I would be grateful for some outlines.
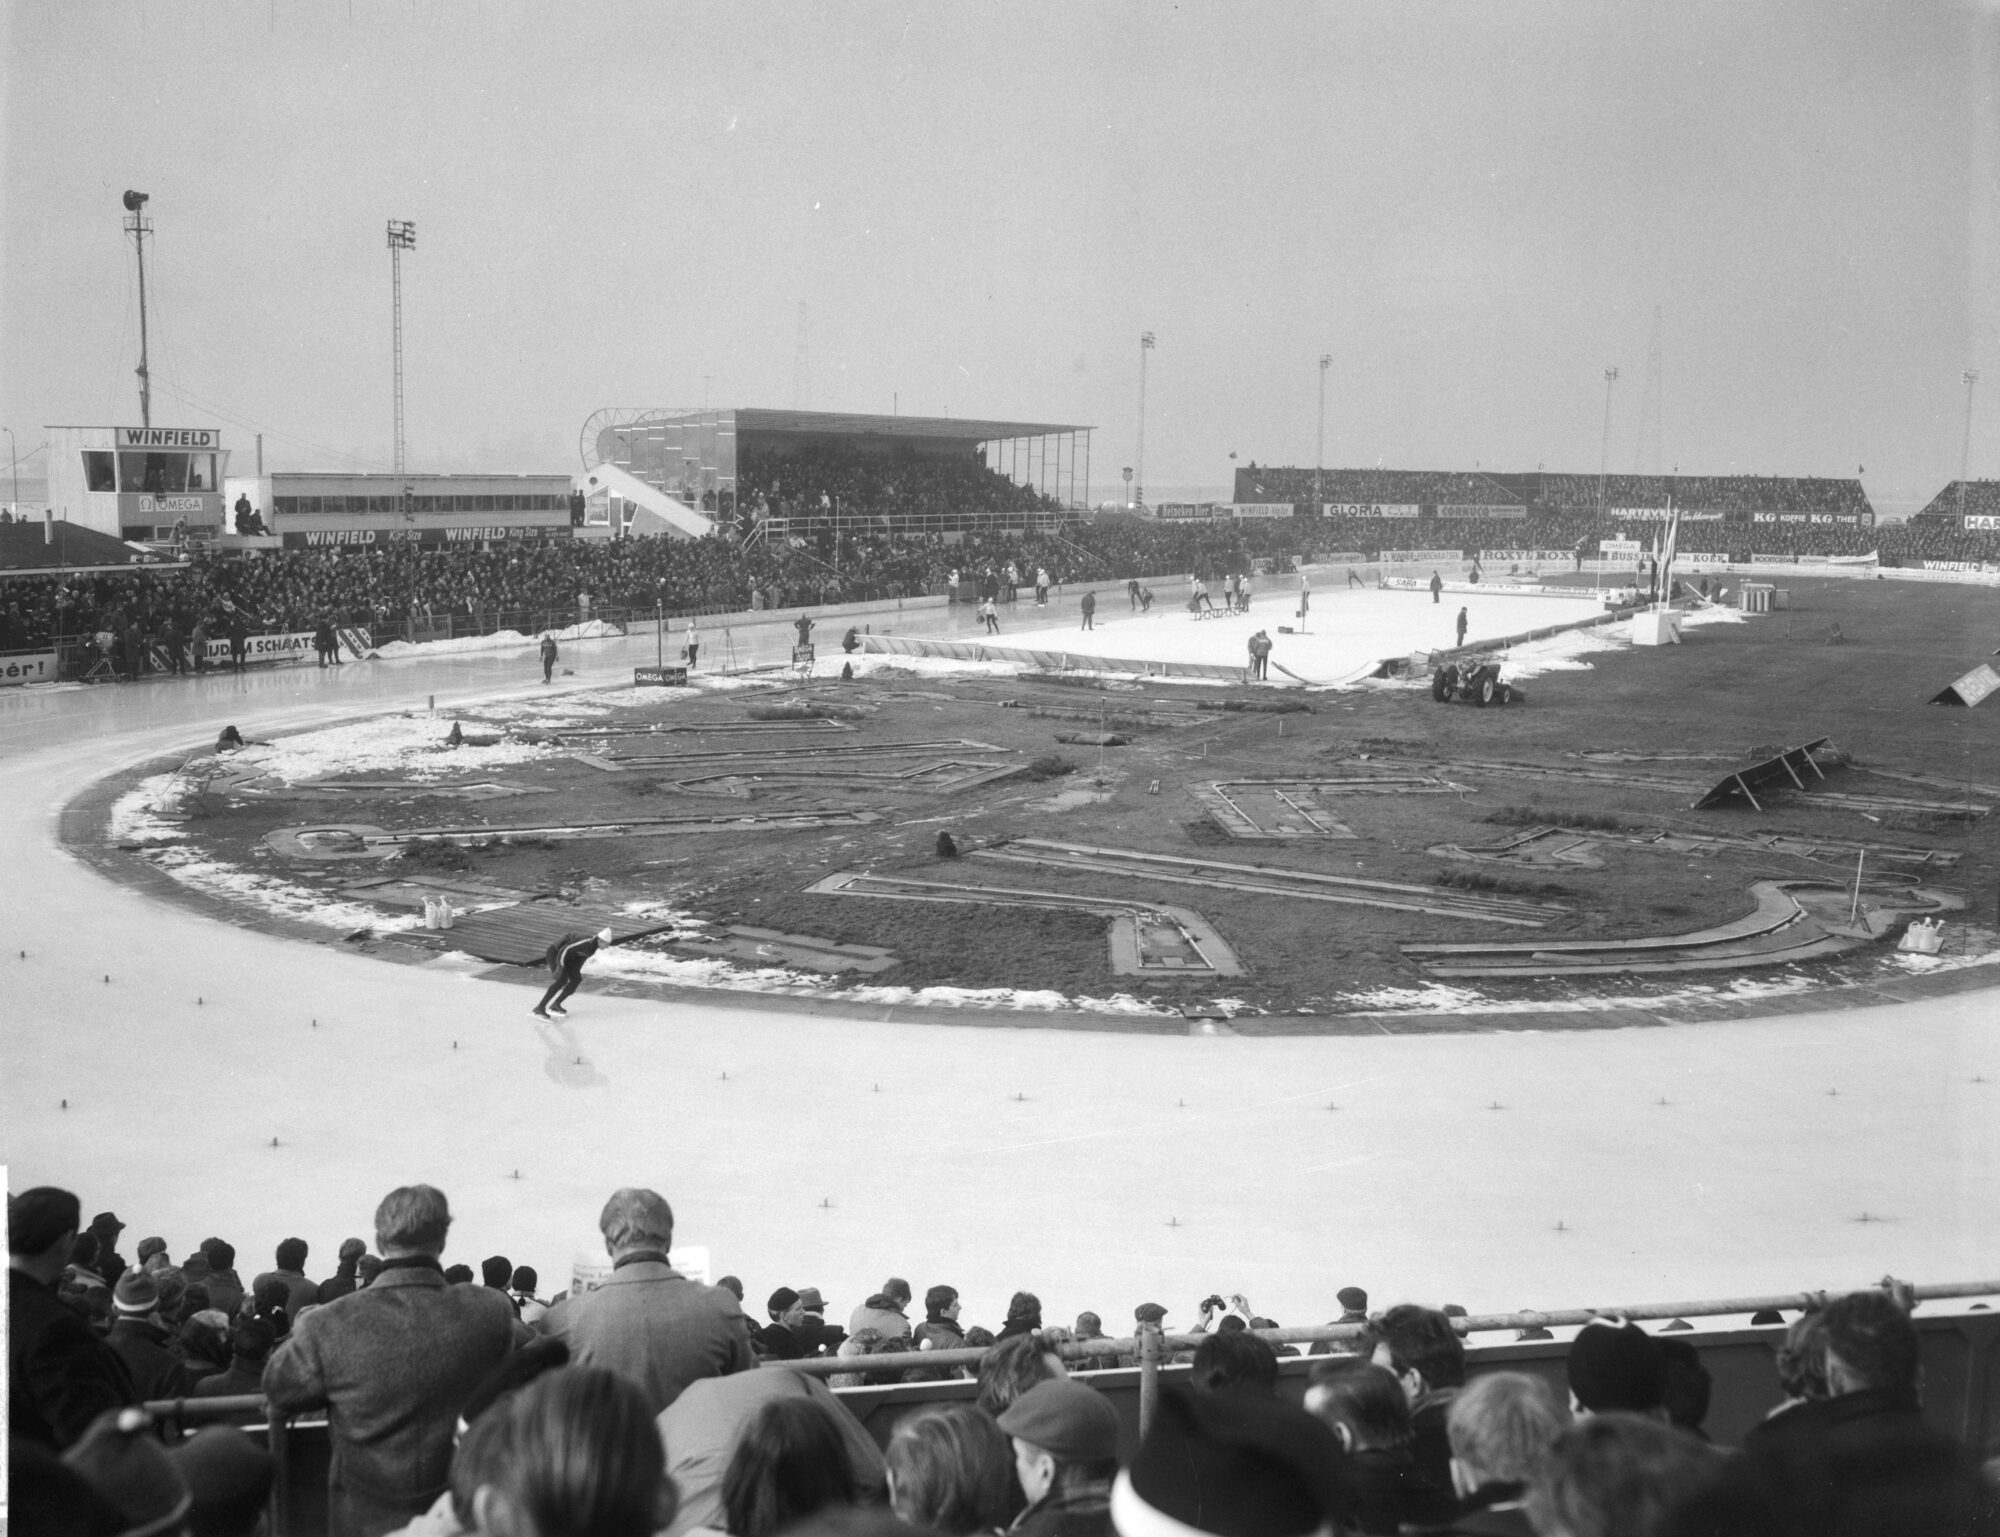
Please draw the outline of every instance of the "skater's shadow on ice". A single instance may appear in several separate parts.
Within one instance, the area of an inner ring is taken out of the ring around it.
[[[558,1085],[569,1088],[582,1089],[607,1086],[609,1080],[596,1069],[579,1046],[571,1029],[566,1023],[537,1023],[536,1032],[548,1053],[543,1070]]]

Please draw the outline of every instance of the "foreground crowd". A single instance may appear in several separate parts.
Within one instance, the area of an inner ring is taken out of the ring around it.
[[[700,1285],[671,1269],[672,1211],[654,1191],[616,1190],[599,1218],[610,1269],[599,1286],[543,1304],[532,1274],[489,1259],[483,1281],[442,1267],[451,1214],[443,1193],[422,1184],[392,1190],[375,1212],[375,1253],[349,1239],[329,1280],[309,1280],[303,1241],[280,1244],[275,1269],[243,1286],[229,1245],[213,1238],[177,1266],[160,1238],[118,1256],[119,1222],[107,1212],[82,1231],[79,1199],[49,1186],[9,1196],[11,1529],[24,1533],[255,1533],[272,1484],[271,1458],[243,1431],[221,1424],[186,1437],[137,1406],[147,1400],[262,1393],[284,1414],[329,1413],[333,1441],[329,1529],[337,1537],[479,1533],[502,1537],[772,1537],[783,1532],[1265,1537],[1415,1531],[1525,1537],[1735,1537],[2000,1532],[2000,1501],[1966,1449],[1923,1419],[1911,1296],[1898,1284],[1833,1298],[1793,1323],[1778,1361],[1785,1397],[1734,1453],[1707,1444],[1708,1375],[1686,1341],[1611,1319],[1586,1327],[1566,1351],[1567,1402],[1543,1376],[1495,1370],[1467,1380],[1464,1342],[1447,1313],[1409,1304],[1369,1315],[1364,1294],[1342,1291],[1348,1335],[1315,1348],[1301,1409],[1279,1394],[1279,1356],[1241,1299],[1209,1298],[1143,1440],[1080,1371],[1121,1359],[1091,1314],[1073,1332],[1043,1327],[1036,1298],[1017,1292],[997,1337],[960,1325],[957,1292],[934,1285],[914,1323],[909,1286],[894,1279],[834,1328],[815,1289],[779,1288],[760,1328],[742,1312],[741,1284]],[[976,1393],[902,1414],[883,1449],[818,1376],[763,1362],[910,1352],[937,1355],[921,1377],[973,1376]],[[1162,1329],[1166,1308],[1135,1309],[1138,1337]]]

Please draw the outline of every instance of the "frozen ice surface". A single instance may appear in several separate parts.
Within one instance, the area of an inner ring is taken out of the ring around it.
[[[285,1235],[307,1237],[318,1275],[391,1186],[424,1178],[448,1191],[456,1215],[448,1261],[504,1252],[559,1286],[612,1187],[652,1183],[675,1203],[682,1234],[756,1289],[811,1280],[844,1309],[893,1273],[960,1286],[970,1320],[997,1323],[1014,1287],[1037,1290],[1051,1319],[1089,1307],[1112,1317],[1153,1296],[1184,1323],[1207,1292],[1240,1290],[1285,1324],[1333,1318],[1337,1286],[1365,1284],[1377,1299],[1546,1308],[1865,1284],[1887,1271],[1937,1281],[1987,1275],[2000,1237],[2000,1039],[1991,991],[1867,1009],[1650,1029],[1515,1031],[1436,1035],[1249,1038],[1042,1029],[1026,1010],[952,1009],[941,1026],[779,1012],[743,999],[665,1003],[585,992],[563,1023],[530,1019],[533,988],[481,982],[463,958],[403,967],[224,924],[106,880],[57,847],[55,810],[98,772],[204,747],[227,721],[258,737],[425,702],[514,706],[545,693],[520,656],[503,654],[0,697],[0,855],[10,879],[3,967],[17,1005],[0,1018],[0,1133],[11,1189],[58,1182],[182,1251],[213,1231],[258,1266]],[[650,637],[575,647],[579,683],[608,684],[654,654]]]

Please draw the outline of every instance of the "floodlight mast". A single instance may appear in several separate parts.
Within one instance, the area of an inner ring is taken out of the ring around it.
[[[414,222],[392,220],[387,222],[387,245],[392,257],[392,297],[394,432],[393,448],[394,472],[399,479],[406,474],[406,446],[404,422],[404,389],[400,281],[400,257],[403,250],[414,250],[417,244]]]
[[[1324,455],[1325,403],[1327,373],[1333,359],[1331,353],[1321,353],[1318,362],[1319,386],[1318,430],[1315,466],[1314,495],[1315,506],[1313,515],[1319,515],[1323,501],[1322,483]]]
[[[1969,451],[1972,423],[1974,390],[1980,376],[1978,369],[1968,368],[1961,373],[1962,382],[1966,388],[1965,428],[1962,446],[1961,471],[1958,483],[1958,497],[1961,532],[1964,528],[1966,478],[1969,471]]]
[[[139,313],[141,332],[141,358],[136,372],[139,380],[142,426],[150,428],[150,386],[146,292],[144,260],[144,239],[153,230],[152,222],[143,212],[144,205],[149,201],[150,194],[129,190],[123,194],[122,203],[128,214],[122,227],[134,237],[137,252]]]
[[[1144,483],[1144,448],[1146,401],[1146,375],[1147,355],[1155,346],[1154,332],[1147,331],[1142,333],[1140,340],[1141,358],[1138,435],[1136,460],[1137,466],[1137,489],[1134,507],[1143,507],[1145,502]]]

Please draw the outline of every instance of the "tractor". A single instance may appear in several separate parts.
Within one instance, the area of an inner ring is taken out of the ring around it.
[[[1434,701],[1445,703],[1457,698],[1479,706],[1525,702],[1525,696],[1513,686],[1500,680],[1500,663],[1491,657],[1469,657],[1442,663],[1434,673],[1431,690]]]

